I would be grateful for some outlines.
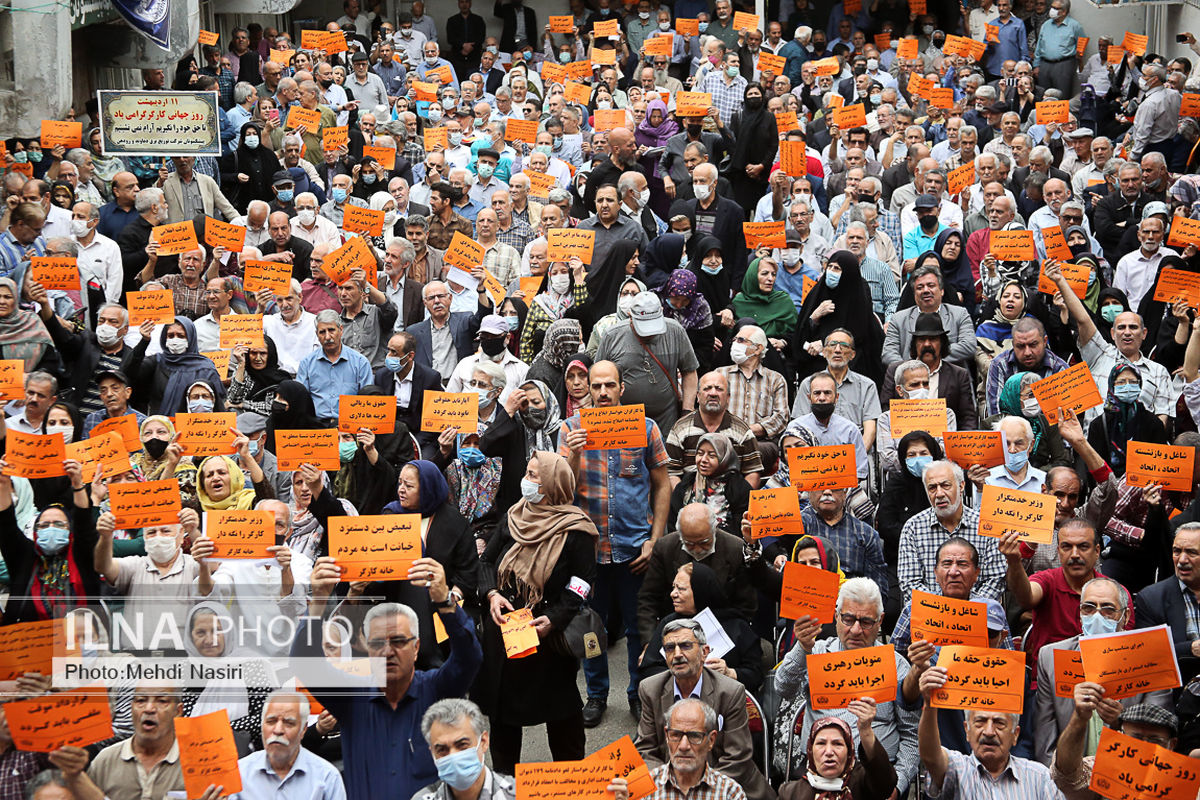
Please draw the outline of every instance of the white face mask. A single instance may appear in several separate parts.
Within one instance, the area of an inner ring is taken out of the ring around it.
[[[165,349],[169,352],[176,355],[181,354],[187,350],[187,339],[172,338],[167,340],[165,344]]]
[[[431,123],[435,125],[441,121],[443,117],[442,111],[433,110],[428,112],[428,118]]]
[[[696,198],[701,201],[706,201],[710,196],[712,191],[712,187],[707,185],[694,185],[693,188]]]
[[[637,14],[641,20],[648,20],[650,17],[650,12],[646,11],[641,11]]]
[[[1048,15],[1050,19],[1058,19],[1060,15],[1059,9],[1053,8],[1048,10]]]
[[[638,201],[638,205],[640,209],[646,207],[650,198],[650,190],[647,188],[640,193]]]
[[[746,362],[750,357],[748,353],[748,346],[739,342],[735,342],[730,345],[729,353],[732,361],[736,364],[740,365]]]
[[[879,67],[879,63],[878,59],[867,59],[867,70],[870,72],[875,72]]]
[[[598,100],[596,103],[596,107],[599,109],[609,109],[611,106],[611,102],[607,100]]]
[[[670,22],[660,22],[658,26],[661,31],[668,31],[670,28]]]
[[[147,554],[154,563],[162,565],[170,563],[174,558],[178,549],[175,539],[171,537],[156,536],[144,539],[144,544]]]
[[[297,212],[297,217],[302,226],[308,227],[311,226],[315,223],[316,215],[316,211],[309,209],[304,209]]]
[[[385,228],[390,229],[395,223],[397,218],[397,214],[394,210],[385,212],[384,220]]]
[[[73,423],[68,423],[53,425],[47,425],[47,433],[51,435],[58,433],[61,434],[66,444],[72,443],[73,439],[74,428]]]
[[[540,490],[540,484],[534,483],[523,477],[520,482],[522,496],[527,502],[534,503],[542,502],[543,494]]]
[[[116,343],[120,337],[119,329],[109,324],[102,324],[97,326],[96,331],[97,339],[102,346],[110,346]]]
[[[71,219],[70,226],[71,235],[78,239],[80,239],[86,236],[89,230],[88,220]]]
[[[570,286],[570,276],[567,274],[558,274],[550,277],[550,285],[552,290],[558,294],[565,294],[568,290]]]
[[[631,313],[634,304],[635,296],[620,296],[618,300],[618,309],[624,316],[628,317]]]
[[[919,389],[908,390],[906,393],[906,398],[915,400],[924,399],[929,399],[929,389],[925,388],[917,388]]]
[[[1022,402],[1022,414],[1027,418],[1033,418],[1039,415],[1041,410],[1040,405],[1035,397],[1032,397]]]

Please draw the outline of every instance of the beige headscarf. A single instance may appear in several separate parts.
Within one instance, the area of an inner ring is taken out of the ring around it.
[[[527,608],[534,608],[542,599],[546,582],[557,564],[569,532],[573,530],[586,533],[598,539],[599,534],[593,522],[581,509],[571,504],[575,493],[575,478],[565,458],[550,452],[536,450],[533,457],[537,459],[543,497],[540,502],[532,503],[522,497],[508,512],[509,531],[516,544],[502,557],[498,571],[498,583],[503,586],[510,577],[515,579],[518,591]]]

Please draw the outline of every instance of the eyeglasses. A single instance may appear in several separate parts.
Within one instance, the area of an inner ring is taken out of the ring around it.
[[[742,336],[738,336],[733,339],[733,343],[736,343],[748,346],[754,346],[756,343]]]
[[[825,346],[833,350],[851,350],[855,348],[852,343],[841,341],[832,341],[826,342]]]
[[[708,734],[702,731],[686,731],[670,728],[666,728],[666,736],[669,743],[674,744],[678,744],[686,737],[689,743],[693,746],[699,746],[704,740]]]
[[[491,385],[473,379],[467,383],[467,386],[473,389],[483,389],[489,391],[491,391],[494,387]]]
[[[663,651],[669,653],[678,650],[683,653],[687,653],[693,650],[696,646],[696,642],[688,642],[665,643],[663,645]]]
[[[1093,616],[1098,610],[1105,618],[1114,619],[1118,618],[1124,610],[1113,604],[1109,603],[1098,605],[1091,602],[1082,602],[1079,607],[1081,616]]]
[[[394,636],[383,639],[371,639],[367,641],[368,650],[377,652],[385,649],[401,649],[405,647],[416,640],[416,637],[402,636]]]
[[[875,617],[861,617],[850,614],[840,614],[839,618],[842,624],[847,628],[853,628],[856,623],[864,630],[875,627],[881,620]]]

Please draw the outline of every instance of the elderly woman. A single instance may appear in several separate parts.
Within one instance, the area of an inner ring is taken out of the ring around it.
[[[587,345],[587,350],[593,357],[598,350],[603,334],[608,330],[620,323],[630,321],[633,302],[638,294],[647,290],[647,285],[637,278],[632,276],[628,276],[620,283],[616,296],[616,305],[614,311],[599,318],[592,328]],[[634,258],[636,258],[636,248],[634,248]]]
[[[581,350],[582,344],[582,332],[579,320],[569,318],[557,320],[548,326],[539,352],[536,357],[530,359],[530,367],[526,375],[527,379],[540,381],[546,385],[561,407],[566,404],[565,371],[570,357]],[[522,344],[522,353],[528,355],[535,351],[528,350]]]
[[[699,361],[698,371],[703,374],[712,369],[714,348],[714,317],[706,299],[698,290],[698,276],[688,269],[681,268],[673,271],[666,284],[660,291],[663,300],[664,316],[676,320],[685,330]]]
[[[486,592],[488,606],[483,629],[485,668],[480,672],[479,695],[493,726],[492,758],[497,772],[510,772],[521,759],[522,728],[545,724],[552,756],[556,760],[582,760],[586,747],[581,700],[575,680],[580,660],[566,648],[559,634],[585,605],[584,594],[571,590],[574,582],[595,583],[597,530],[590,518],[574,504],[575,478],[567,460],[557,454],[539,451],[530,459],[522,485],[522,498],[501,519],[483,557],[481,592]],[[500,630],[506,613],[528,608],[540,641],[536,653],[520,659],[506,658]]]
[[[1007,379],[1002,387],[998,405],[1001,415],[1021,416],[1030,423],[1035,439],[1030,452],[1029,463],[1036,468],[1045,470],[1052,466],[1069,466],[1073,464],[1073,459],[1068,452],[1056,425],[1051,425],[1033,394],[1032,384],[1040,379],[1037,374],[1029,372],[1018,372]]]
[[[182,316],[176,316],[174,322],[163,327],[160,336],[161,352],[149,358],[145,356],[149,341],[144,334],[134,349],[128,368],[128,373],[136,385],[145,390],[144,401],[164,416],[171,416],[186,410],[186,396],[188,389],[198,382],[207,383],[220,397],[224,397],[224,388],[213,362],[199,352],[195,327],[191,320]]]
[[[541,347],[541,339],[553,323],[563,319],[571,309],[578,329],[578,316],[589,297],[588,285],[585,279],[585,267],[579,259],[574,257],[568,262],[552,262],[529,306],[529,312],[523,324],[520,339],[520,357],[524,360],[531,360]],[[570,352],[578,351],[578,346]]]
[[[721,432],[704,434],[698,441],[694,467],[687,469],[671,494],[671,508],[667,528],[675,531],[678,515],[683,507],[692,503],[701,503],[713,510],[716,525],[726,530],[735,529],[748,508],[750,487],[741,472],[738,456],[729,437]]]
[[[245,345],[235,347],[233,353],[236,364],[229,386],[227,404],[242,411],[252,411],[265,416],[270,416],[277,386],[287,380],[291,380],[291,376],[279,366],[278,352],[274,340],[264,335],[264,346],[251,348]]]
[[[9,278],[0,278],[0,358],[7,360],[21,360],[26,374],[39,370],[46,370],[54,373],[58,372],[59,359],[50,335],[38,313],[19,309],[20,293],[15,282]]]
[[[886,800],[897,787],[897,776],[886,751],[875,734],[872,725],[876,717],[876,702],[870,698],[851,701],[847,709],[854,717],[861,744],[856,748],[850,725],[843,719],[833,716],[822,717],[813,723],[804,754],[805,776],[780,786],[779,797],[784,800]]]

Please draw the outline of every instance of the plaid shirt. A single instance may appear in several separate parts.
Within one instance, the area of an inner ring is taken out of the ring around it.
[[[155,279],[173,293],[175,313],[195,319],[209,312],[203,295],[207,285],[206,281],[200,280],[195,288],[191,288],[186,285],[181,274],[175,273]]]
[[[27,249],[32,249],[37,257],[44,256],[46,243],[44,237],[40,236],[30,245],[23,245],[18,242],[10,231],[5,231],[0,237],[0,277],[12,278],[20,287],[24,282],[24,273],[21,269],[22,264],[30,263],[25,254]]]
[[[712,767],[708,766],[700,782],[686,793],[678,786],[671,771],[669,763],[658,766],[651,771],[651,776],[656,786],[655,792],[647,800],[746,800],[746,793],[735,781]]]
[[[1043,378],[1068,368],[1067,363],[1053,353],[1047,347],[1042,364],[1035,369],[1028,370],[1017,362],[1014,351],[1009,348],[994,358],[989,368],[986,387],[986,398],[987,416],[993,416],[1000,413],[998,405],[1001,391],[1008,378],[1020,371],[1031,371]]]
[[[485,248],[483,265],[497,280],[503,286],[507,286],[520,275],[521,260],[520,251],[502,241],[498,241],[492,245]]]
[[[876,226],[877,232],[883,232],[891,241],[898,252],[902,250],[903,237],[900,218],[898,213],[878,208]],[[850,212],[841,215],[836,232],[838,238],[844,235],[850,221]]]
[[[763,439],[776,439],[783,431],[789,420],[786,380],[781,374],[760,364],[752,372],[748,379],[738,366],[734,365],[718,368],[718,372],[725,374],[729,384],[729,412],[751,425],[760,424],[766,433]]]
[[[705,426],[698,412],[692,412],[680,417],[667,436],[666,447],[669,458],[668,471],[673,476],[681,476],[685,470],[694,468],[697,449],[701,438],[710,432]],[[757,441],[746,422],[731,413],[726,412],[715,432],[725,435],[730,441],[739,460],[739,469],[743,474],[762,473],[764,468],[757,446]]]
[[[426,157],[426,152],[423,146],[423,141],[418,137],[412,137],[407,140],[402,149],[401,155],[408,160],[410,164],[415,165],[423,164]]]
[[[601,450],[584,450],[579,455],[579,469],[576,491],[576,502],[594,522],[599,532],[598,564],[623,563],[640,555],[641,544],[650,536],[652,506],[650,471],[668,465],[668,455],[658,426],[652,419],[646,418],[647,446],[643,448],[628,448]],[[559,435],[559,454],[569,459],[570,449],[565,442],[567,432],[580,428],[580,418],[577,414],[563,422]]]
[[[529,224],[514,214],[510,225],[507,230],[497,228],[497,237],[499,241],[512,247],[519,253],[523,252],[525,248],[536,236]]]
[[[45,766],[51,766],[44,763],[44,758],[41,754],[10,749],[0,756],[0,800],[25,800],[25,785]]]
[[[936,594],[941,592],[935,578],[935,568],[938,548],[951,536],[960,536],[974,545],[979,552],[980,572],[974,592],[981,597],[1000,600],[1005,587],[1007,564],[997,547],[997,539],[978,534],[979,512],[964,503],[961,519],[956,529],[949,531],[939,522],[931,507],[915,515],[904,524],[899,541],[897,570],[899,586],[903,596],[909,596],[914,588]]]
[[[740,75],[730,83],[726,83],[723,74],[713,71],[705,78],[699,90],[711,93],[713,105],[717,108],[720,117],[724,125],[730,126],[733,114],[742,110],[744,92],[747,86],[747,80]]]
[[[886,601],[889,585],[886,561],[879,533],[869,525],[847,512],[843,514],[842,519],[832,526],[825,522],[811,505],[806,505],[801,512],[805,533],[812,535],[822,536],[835,547],[841,559],[841,565],[848,577],[867,577],[875,582]]]
[[[1183,581],[1178,581],[1181,593],[1183,597],[1187,621],[1187,626],[1186,628],[1189,639],[1195,639],[1200,637],[1200,602],[1198,602],[1194,592],[1181,582]]]

